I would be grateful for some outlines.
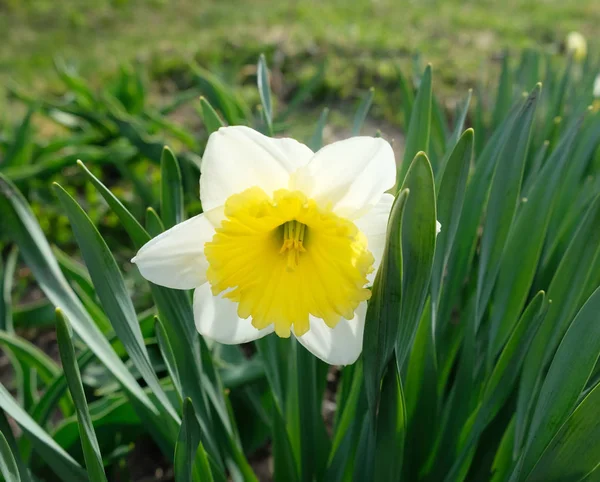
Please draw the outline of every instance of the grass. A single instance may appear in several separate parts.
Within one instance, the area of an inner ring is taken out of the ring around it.
[[[0,87],[15,83],[36,93],[57,90],[58,80],[52,68],[53,56],[61,56],[76,64],[84,76],[99,83],[123,62],[139,61],[149,66],[152,77],[157,80],[171,79],[173,72],[193,58],[219,72],[233,84],[243,83],[249,71],[245,66],[255,63],[258,53],[266,50],[274,67],[284,66],[286,83],[310,75],[315,68],[315,59],[327,58],[326,90],[335,98],[347,99],[359,87],[384,87],[395,80],[394,68],[398,63],[409,62],[415,52],[421,52],[424,60],[433,63],[441,96],[462,94],[491,68],[496,70],[495,60],[503,51],[534,47],[550,52],[558,51],[565,36],[571,29],[583,32],[592,48],[598,48],[600,38],[595,34],[600,18],[596,0],[563,1],[559,0],[462,1],[458,0],[396,2],[392,0],[320,1],[220,0],[182,0],[174,1],[114,0],[53,2],[49,0],[24,2],[9,0],[0,4],[0,31],[4,34],[0,47]]]

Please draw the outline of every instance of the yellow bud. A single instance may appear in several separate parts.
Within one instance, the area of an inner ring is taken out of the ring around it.
[[[584,36],[581,33],[573,31],[568,34],[566,40],[566,50],[568,54],[573,56],[574,60],[578,61],[582,61],[586,57],[587,53],[587,43]]]

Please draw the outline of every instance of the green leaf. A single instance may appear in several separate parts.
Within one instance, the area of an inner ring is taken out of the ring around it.
[[[438,394],[437,381],[439,377],[434,342],[430,299],[429,298],[421,317],[402,376],[405,398],[407,426],[405,439],[411,442],[405,445],[404,453],[405,467],[403,468],[404,476],[409,480],[420,478],[420,474],[427,461],[436,451],[435,440],[440,423],[439,407],[441,398]]]
[[[15,458],[7,441],[1,431],[0,434],[0,473],[4,478],[6,482],[21,482],[19,471]]]
[[[521,377],[517,401],[516,420],[515,452],[520,453],[522,445],[546,366],[576,312],[585,300],[581,299],[583,289],[591,275],[594,262],[600,255],[600,197],[598,195],[582,220],[561,262],[556,271],[548,290],[548,299],[552,301],[547,314],[533,342],[526,359]]]
[[[215,431],[205,392],[203,372],[203,361],[210,362],[210,356],[201,356],[206,350],[206,345],[201,342],[195,328],[192,307],[185,292],[161,287],[156,285],[150,284],[152,294],[157,306],[175,356],[177,368],[180,377],[183,397],[190,397],[194,405],[194,409],[198,417],[203,436],[203,444],[213,460],[219,463],[220,458],[215,437]],[[151,239],[149,234],[145,231],[133,216],[113,194],[96,178],[88,172],[88,176],[118,217],[137,250]],[[221,404],[221,414],[224,403],[222,396],[214,401]],[[236,446],[238,456],[243,457]],[[239,464],[246,462],[240,459]]]
[[[31,157],[33,145],[32,138],[31,120],[32,116],[35,111],[35,107],[30,107],[27,113],[15,133],[13,142],[9,144],[9,146],[3,158],[2,167],[4,169],[9,166],[21,166],[25,164],[31,163],[32,159]]]
[[[400,315],[401,322],[396,343],[396,353],[398,366],[402,367],[413,341],[429,289],[435,249],[436,237],[436,213],[435,190],[432,170],[427,157],[424,153],[419,152],[411,164],[401,189],[409,189],[410,195],[407,200],[402,221],[402,299]]]
[[[356,453],[356,458],[353,476],[352,478],[353,482],[363,482],[371,479],[374,473],[375,455],[375,428],[372,424],[372,417],[364,417],[362,421],[362,425]]]
[[[18,249],[15,245],[9,252],[9,253],[4,264],[0,258],[0,329],[9,332],[13,332],[14,328],[12,308],[12,291],[13,279],[17,261],[18,253]]]
[[[497,450],[491,468],[492,476],[490,482],[503,482],[507,480],[510,475],[510,472],[513,466],[513,453],[512,448],[514,444],[515,428],[516,417],[512,417],[512,418],[504,433]]]
[[[160,206],[161,218],[166,228],[170,228],[184,220],[184,206],[182,184],[182,177],[178,162],[171,149],[165,146],[161,158],[161,189]]]
[[[499,358],[482,392],[480,403],[470,417],[471,423],[467,422],[460,437],[460,451],[452,468],[447,475],[445,480],[449,482],[459,480],[459,475],[465,472],[465,464],[469,464],[469,457],[483,431],[498,413],[512,392],[519,375],[521,368],[534,336],[547,309],[548,303],[543,292],[539,292],[533,299],[523,314]]]
[[[407,171],[410,163],[419,151],[426,151],[429,146],[429,142],[431,123],[432,97],[432,68],[429,64],[424,71],[411,113],[410,121],[407,132],[403,160],[400,165],[397,177],[398,183],[402,182]]]
[[[84,342],[107,368],[120,382],[127,391],[143,405],[150,409],[152,405],[134,378],[116,354],[89,316],[73,292],[62,274],[49,246],[38,223],[21,193],[5,178],[0,174],[0,216],[12,227],[10,234],[18,245],[22,256],[32,271],[39,285],[53,304],[60,306],[72,322],[74,329]]]
[[[509,64],[509,56],[505,54],[502,61],[502,68],[497,93],[496,101],[492,117],[492,128],[498,127],[501,123],[503,119],[507,116],[509,108],[512,103],[513,82],[511,76],[511,72]]]
[[[81,161],[78,161],[78,166],[83,169],[84,173],[92,183],[118,217],[122,225],[134,243],[135,247],[139,248],[151,238],[141,225],[118,199],[114,195],[97,177],[93,175]]]
[[[91,482],[99,482],[106,481],[101,454],[90,416],[79,370],[75,358],[75,353],[71,337],[71,328],[61,311],[57,308],[56,313],[57,327],[56,325],[57,341],[61,360],[66,379],[75,405],[87,473]]]
[[[331,450],[330,452],[327,471],[324,480],[332,482],[340,482],[343,478],[345,472],[352,467],[352,461],[359,439],[363,419],[362,415],[366,407],[366,398],[363,387],[363,364],[360,358],[354,366],[355,368],[352,378],[349,382],[350,388],[349,393],[343,404],[339,403],[340,397],[338,392],[338,411],[341,415],[336,426]]]
[[[285,101],[287,106],[284,112],[278,116],[281,122],[286,119],[300,107],[302,106],[305,101],[309,100],[311,95],[318,89],[323,86],[323,82],[326,74],[326,59],[319,63],[313,76],[306,81],[302,82],[296,91],[292,93],[291,99]]]
[[[438,99],[435,95],[432,95],[432,113],[431,122],[430,143],[427,152],[430,153],[430,158],[435,156],[435,161],[431,161],[434,165],[434,171],[438,171],[439,167],[438,163],[440,154],[446,151],[446,141],[449,136],[448,127],[448,123],[443,109]]]
[[[272,423],[273,438],[272,442],[273,460],[274,467],[273,470],[273,480],[295,482],[299,481],[298,470],[298,464],[295,459],[289,435],[280,404],[274,401],[272,411],[273,412]]]
[[[396,69],[400,89],[402,104],[401,102],[403,113],[404,127],[406,128],[409,124],[411,118],[413,105],[414,101],[414,94],[412,86],[409,79],[404,76],[400,68]]]
[[[313,136],[308,144],[311,149],[316,152],[323,146],[323,133],[327,120],[329,112],[329,108],[324,108],[322,111],[314,131]]]
[[[275,403],[279,404],[282,410],[285,406],[284,386],[284,381],[286,373],[287,361],[290,351],[289,341],[280,339],[276,337],[265,336],[255,341],[255,345],[263,362],[266,375],[273,398]]]
[[[472,95],[472,89],[469,89],[468,94],[461,106],[457,107],[456,123],[453,131],[447,144],[448,146],[446,153],[440,164],[436,173],[436,186],[440,185],[439,180],[441,179],[451,155],[455,152],[461,133],[464,137],[465,133],[463,131],[466,118],[469,111],[469,107]],[[472,129],[467,129],[472,131]]]
[[[600,288],[598,288],[586,302],[570,325],[554,357],[541,389],[533,415],[523,458],[521,473],[523,480],[528,476],[552,439],[569,416],[585,386],[600,355],[600,324],[597,317],[600,312]]]
[[[43,428],[36,424],[34,420],[20,407],[3,385],[0,385],[0,407],[17,422],[27,437],[32,443],[36,451],[57,476],[62,480],[77,481],[86,481],[88,480],[82,467],[59,445],[50,436]]]
[[[155,332],[159,348],[171,379],[180,398],[181,398],[182,392],[181,382],[174,354],[165,329],[160,319],[156,315],[155,320]]]
[[[474,145],[473,129],[468,129],[464,133],[452,151],[440,179],[437,197],[437,219],[441,225],[441,230],[437,237],[431,284],[432,315],[435,323],[440,292],[443,284],[444,274],[456,234],[463,206],[468,175],[473,157]]]
[[[263,109],[263,110],[267,124],[267,129],[269,137],[273,135],[273,112],[270,86],[268,70],[264,54],[261,54],[259,58],[257,69],[257,83]]]
[[[196,64],[192,63],[189,67],[196,83],[208,100],[216,109],[222,113],[225,121],[230,125],[234,125],[247,124],[252,117],[250,110],[241,97],[230,89],[216,76],[207,70],[201,67]]]
[[[16,464],[19,475],[21,481],[26,482],[31,482],[30,472],[24,462],[18,447],[10,425],[3,410],[0,410],[0,433],[4,438],[6,445],[12,456]],[[6,447],[0,450],[5,451]]]
[[[67,214],[101,303],[112,324],[113,328],[122,342],[136,367],[161,404],[161,414],[164,421],[162,428],[166,430],[165,436],[174,436],[173,432],[180,423],[179,417],[172,407],[163,390],[153,369],[136,316],[135,310],[127,292],[124,281],[116,262],[104,240],[92,222],[79,205],[60,185],[54,183],[54,190]]]
[[[494,293],[494,298],[490,316],[489,343],[487,354],[487,364],[490,368],[493,360],[499,352],[513,329],[516,322],[529,294],[546,236],[547,230],[557,197],[557,192],[570,158],[570,154],[578,127],[577,122],[567,133],[561,143],[549,158],[533,187],[527,200],[522,203],[509,236],[504,247],[503,262],[499,270]]]
[[[511,129],[517,118],[522,103],[517,103],[512,109],[510,115],[493,135],[475,162],[475,170],[469,180],[457,231],[458,237],[451,252],[447,269],[448,277],[438,310],[437,317],[442,323],[448,320],[460,293],[460,289],[464,282],[474,257],[479,237],[478,231],[482,215],[486,207],[489,196],[490,187],[499,157]],[[479,129],[475,144],[476,148],[478,144],[477,139],[482,138],[482,131]]]
[[[60,373],[60,369],[56,363],[47,355],[43,351],[33,344],[20,336],[0,330],[0,345],[10,350],[20,362],[35,370],[37,374],[44,383],[49,383]]]
[[[374,96],[374,89],[372,86],[362,98],[360,102],[353,120],[352,135],[356,136],[360,135],[361,130],[366,119],[366,117],[371,106]]]
[[[578,405],[573,412],[561,427],[538,461],[532,472],[526,480],[530,481],[563,480],[581,480],[598,466],[600,459],[600,383],[596,385],[590,392]]]
[[[69,280],[77,285],[91,298],[95,297],[95,290],[85,266],[68,255],[57,247],[53,247],[53,252],[55,255],[61,269],[65,275]]]
[[[30,412],[33,419],[39,424],[43,426],[51,416],[54,409],[59,400],[67,390],[67,383],[64,373],[57,376],[49,386],[36,404],[32,408]],[[78,358],[77,363],[81,370],[85,368],[90,362],[94,360],[94,355],[92,351],[88,349],[81,354]]]
[[[322,404],[317,388],[317,371],[316,366],[320,361],[304,348],[300,343],[296,341],[295,345],[296,365],[297,401],[298,409],[300,452],[300,481],[309,482],[324,473],[330,448],[320,408]]]
[[[381,400],[377,417],[375,452],[375,472],[373,480],[384,482],[399,480],[401,476],[406,432],[406,410],[400,377],[397,369],[396,362],[393,358],[389,363],[387,371],[382,381],[381,394]]]
[[[206,130],[209,135],[217,131],[221,127],[225,126],[225,124],[218,114],[211,105],[205,97],[200,97],[200,106],[199,111],[203,120],[204,124]]]
[[[146,217],[145,224],[147,232],[153,237],[157,236],[162,233],[165,229],[161,219],[156,211],[151,207],[146,208]]]
[[[488,302],[500,268],[503,251],[516,211],[529,144],[530,135],[536,106],[542,84],[538,84],[522,107],[517,119],[513,125],[498,161],[491,187],[481,242],[477,286],[477,294],[475,314],[476,318],[476,328]]]
[[[371,299],[368,304],[363,341],[363,352],[365,387],[372,418],[374,417],[378,402],[381,378],[392,354],[396,341],[399,327],[402,322],[401,313],[402,287],[402,225],[403,215],[409,195],[408,189],[404,189],[399,194],[392,207],[388,224],[388,235],[382,261],[374,283]]]
[[[206,456],[200,440],[201,436],[200,430],[191,400],[186,398],[183,405],[183,411],[182,422],[177,442],[175,447],[174,466],[175,478],[176,482],[213,482],[213,477]]]

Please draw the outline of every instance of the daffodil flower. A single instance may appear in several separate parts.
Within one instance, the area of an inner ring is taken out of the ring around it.
[[[171,228],[144,245],[133,260],[145,278],[156,284],[177,289],[195,289],[193,304],[196,329],[204,336],[225,344],[237,344],[251,341],[274,332],[281,337],[295,336],[309,351],[329,364],[347,365],[355,362],[361,352],[367,301],[370,296],[369,288],[383,253],[388,218],[394,197],[386,192],[396,184],[396,168],[393,151],[389,143],[381,138],[355,137],[328,145],[315,153],[306,146],[290,138],[269,138],[247,127],[224,127],[210,136],[201,165],[200,196],[204,212]]]
[[[587,43],[585,37],[581,33],[573,31],[568,34],[566,38],[566,49],[568,54],[573,56],[575,61],[580,62],[584,60],[587,54]]]

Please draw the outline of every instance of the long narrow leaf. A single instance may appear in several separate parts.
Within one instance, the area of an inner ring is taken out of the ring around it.
[[[75,404],[81,440],[87,473],[91,482],[100,482],[107,481],[103,466],[102,458],[93,426],[84,392],[80,373],[76,363],[74,348],[71,339],[70,326],[62,313],[58,308],[56,312],[57,324],[57,342],[63,367],[69,388]]]
[[[89,218],[73,198],[56,183],[55,192],[67,213],[99,298],[112,323],[113,328],[123,343],[140,373],[158,399],[165,414],[169,415],[172,423],[164,425],[171,431],[179,424],[180,420],[163,391],[154,372],[147,352],[134,308],[117,265],[107,245]]]

